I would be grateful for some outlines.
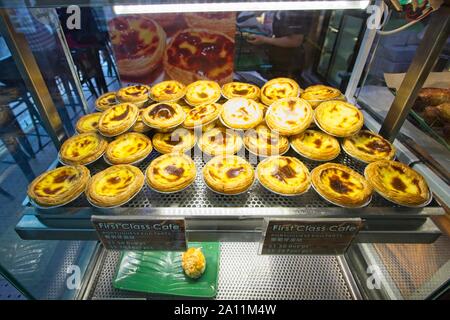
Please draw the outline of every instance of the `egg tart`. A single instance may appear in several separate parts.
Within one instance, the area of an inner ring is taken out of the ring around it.
[[[116,92],[107,92],[96,99],[95,104],[95,106],[96,110],[100,111],[104,111],[115,105],[119,103],[116,98]]]
[[[164,56],[163,61],[164,71],[169,78],[178,80],[186,84],[194,81],[206,79],[216,81],[221,84],[232,81],[234,62],[234,33],[232,38],[221,32],[214,31],[208,28],[200,29],[196,29],[186,28],[178,26],[179,30],[171,39],[168,44]],[[204,103],[217,102],[215,101],[205,101]],[[184,13],[181,20],[184,20]],[[210,22],[216,22],[215,19]]]
[[[152,149],[152,144],[150,138],[140,133],[130,132],[131,133],[126,133],[119,136],[113,141],[109,143],[105,153],[105,156],[108,162],[112,164],[130,164],[144,159],[151,153]]]
[[[345,101],[345,96],[338,89],[331,87],[323,85],[314,85],[308,87],[301,93],[300,97],[305,100],[309,102],[313,109],[315,108],[322,102],[330,100],[341,100]]]
[[[228,99],[237,98],[245,98],[255,100],[259,100],[260,94],[260,89],[256,86],[252,84],[245,83],[239,82],[230,82],[222,86],[222,93],[224,97]]]
[[[187,86],[187,90],[186,92],[185,99],[187,103],[193,106],[198,106],[204,104],[217,102],[221,96],[221,90],[220,86],[216,82],[207,80],[200,80],[192,83]]]
[[[183,153],[193,148],[197,140],[196,136],[192,130],[182,128],[178,128],[172,132],[164,133],[155,133],[152,140],[154,148],[160,153],[164,154],[171,153]]]
[[[196,167],[194,161],[187,155],[180,153],[171,153],[169,154],[165,154],[153,160],[147,168],[146,171],[146,181],[150,188],[162,192],[176,192],[186,188],[188,186],[194,182],[196,175]]]
[[[191,278],[194,279],[200,278],[204,272],[206,268],[206,261],[205,257],[200,248],[191,247],[185,252],[183,252],[181,261],[183,270],[186,275]]]
[[[158,83],[151,88],[151,97],[153,101],[160,102],[167,102],[176,101],[180,99],[185,96],[186,90],[186,86],[178,81],[172,80],[169,80]]]
[[[126,15],[118,15],[108,20],[108,25],[109,37],[114,54],[116,64],[122,80],[125,78],[132,79],[146,78],[151,77],[161,69],[162,59],[166,45],[166,33],[159,23],[149,17],[155,17],[155,15],[135,14],[128,14]]]
[[[104,138],[99,135],[95,133],[85,133],[73,136],[65,141],[62,145],[59,152],[59,158],[61,162],[67,165],[83,165],[88,164],[96,160],[102,156],[105,151],[107,147],[108,143]]]
[[[152,129],[144,123],[142,119],[142,113],[143,113],[145,109],[139,109],[139,112],[138,117],[134,125],[132,126],[131,131],[141,133],[145,133],[150,131]]]
[[[387,160],[381,160],[368,164],[364,173],[367,180],[377,192],[387,199],[395,203],[406,206],[421,206],[426,204],[430,199],[431,195],[426,181],[420,174],[403,163]]]
[[[342,143],[343,149],[351,156],[361,161],[366,162],[372,162],[380,160],[392,160],[395,156],[395,147],[388,141],[379,135],[367,130],[362,130],[352,136],[345,138]]]
[[[144,107],[145,103],[149,101],[150,87],[146,85],[134,85],[125,87],[118,90],[116,94],[117,98],[120,102],[127,102],[135,104],[139,108]]]
[[[249,129],[255,127],[260,124],[263,119],[263,113],[258,103],[253,100],[244,98],[234,98],[229,100],[223,104],[223,108],[220,117],[221,121],[228,127],[235,129]]]
[[[100,207],[112,207],[124,204],[137,194],[142,189],[144,182],[144,175],[138,167],[126,164],[122,164],[120,165],[114,165],[94,175],[89,181],[86,191],[86,195],[89,201],[94,205]]]
[[[82,116],[77,122],[76,125],[76,130],[78,133],[97,132],[99,120],[102,114],[102,113],[98,112],[100,113],[93,113]]]
[[[355,106],[346,102],[335,100],[330,100],[332,101],[323,102],[315,109],[314,116],[317,125],[325,132],[334,136],[341,137],[345,137],[350,136],[358,132],[362,128],[364,121],[362,112]]]
[[[301,91],[300,87],[294,80],[287,78],[275,78],[265,83],[261,90],[261,100],[263,104],[269,105],[278,100],[283,98],[294,97],[298,97]]]
[[[208,124],[204,125],[201,127],[202,131],[202,132],[206,132],[214,128],[215,127],[219,126],[220,122],[219,120],[216,120]]]
[[[242,193],[248,190],[254,182],[254,171],[251,165],[244,159],[238,156],[230,155],[224,156],[216,156],[206,163],[202,171],[205,183],[213,190],[219,193],[232,195]]]
[[[283,135],[293,135],[298,134],[306,130],[310,125],[313,119],[313,111],[309,103],[302,99],[298,98],[283,98],[272,104],[267,111],[266,116],[266,123],[270,129],[278,132]]]
[[[134,104],[130,103],[122,103],[112,107],[105,111],[103,113],[99,120],[98,131],[103,135],[109,137],[116,136],[121,134],[129,130],[135,123],[139,115],[139,110]]]
[[[337,139],[323,132],[315,130],[307,130],[302,133],[297,135],[291,136],[290,140],[292,148],[298,153],[302,156],[309,159],[317,161],[329,161],[337,157],[340,153],[340,147],[339,143]]]
[[[142,118],[145,124],[152,128],[160,130],[166,130],[174,128],[182,123],[185,119],[186,115],[181,106],[176,103],[163,102],[161,103],[153,104],[146,108],[142,114]]]
[[[317,192],[324,198],[330,202],[343,207],[361,207],[367,204],[370,200],[373,191],[371,186],[364,178],[364,177],[355,171],[343,165],[335,163],[325,163],[313,169],[311,173],[312,184]]]
[[[32,181],[28,188],[28,196],[36,204],[43,207],[50,207],[62,205],[76,199],[85,189],[90,176],[89,170],[83,166],[63,166],[43,173]]]
[[[247,130],[244,135],[243,141],[246,148],[252,153],[259,156],[270,156],[284,154],[289,148],[289,140],[285,136],[281,136],[276,132],[271,131],[266,125],[260,124],[254,129]]]
[[[304,193],[309,189],[311,182],[309,171],[305,165],[301,161],[294,157],[278,156],[272,156],[260,162],[257,167],[256,171],[259,182],[266,188],[276,193],[284,195],[298,195]]]
[[[183,123],[183,126],[186,128],[191,129],[205,125],[217,120],[222,109],[222,105],[215,103],[209,103],[211,104],[206,104],[193,108],[187,113],[186,118]]]
[[[242,138],[234,130],[223,127],[216,127],[204,133],[203,133],[198,142],[198,146],[201,151],[211,156],[222,155],[231,155],[236,153],[242,148],[243,144]]]

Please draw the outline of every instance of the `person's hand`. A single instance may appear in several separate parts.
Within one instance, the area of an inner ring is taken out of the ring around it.
[[[247,42],[248,42],[255,45],[261,45],[266,43],[266,41],[267,37],[260,35],[256,35],[252,34],[247,38]]]

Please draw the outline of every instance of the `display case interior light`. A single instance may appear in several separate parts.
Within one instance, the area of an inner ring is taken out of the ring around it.
[[[364,9],[370,4],[369,0],[361,1],[290,1],[236,2],[218,2],[196,3],[159,4],[131,5],[116,5],[112,8],[117,15],[129,14],[154,13],[203,12],[222,12],[245,11],[269,11],[302,10],[332,10],[355,9]]]

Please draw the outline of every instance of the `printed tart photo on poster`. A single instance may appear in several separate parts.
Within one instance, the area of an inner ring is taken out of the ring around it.
[[[126,79],[137,79],[145,76],[161,68],[161,63],[166,43],[166,35],[164,31],[158,23],[144,15],[125,15],[115,17],[108,22],[109,33],[114,54],[120,76]]]
[[[231,38],[234,38],[236,30],[236,13],[232,12],[194,12],[192,13],[185,13],[184,17],[187,24],[190,28],[196,28],[209,30],[216,31],[223,33],[227,35]]]
[[[188,84],[197,80],[212,80],[222,84],[232,81],[234,65],[234,39],[223,33],[206,29],[186,29],[178,32],[170,41],[164,55],[164,70],[168,77],[179,81],[185,84]]]

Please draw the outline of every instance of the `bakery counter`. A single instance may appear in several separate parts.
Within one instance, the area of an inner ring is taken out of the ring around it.
[[[444,210],[434,201],[422,208],[409,208],[396,205],[374,193],[371,201],[366,207],[354,209],[342,208],[328,202],[321,197],[311,188],[305,193],[299,196],[284,196],[268,191],[257,180],[246,193],[234,196],[218,194],[212,191],[205,185],[201,174],[197,174],[195,182],[186,189],[180,192],[164,194],[151,190],[147,185],[133,198],[127,203],[117,208],[103,209],[93,207],[83,195],[68,205],[52,209],[38,209],[27,204],[22,217],[16,227],[16,231],[24,239],[64,239],[93,240],[98,238],[91,224],[91,215],[174,217],[185,218],[187,231],[189,239],[195,241],[260,241],[265,218],[275,217],[302,218],[350,218],[359,217],[364,220],[364,229],[359,233],[356,242],[396,242],[409,243],[413,242],[426,243],[432,242],[441,234],[435,225],[430,221],[429,217],[444,214]],[[366,165],[342,153],[335,161],[362,173]],[[98,160],[88,168],[94,174],[109,166],[102,160]],[[199,173],[206,162],[199,152],[194,152],[193,158]],[[138,165],[144,171],[153,159],[159,156],[159,152],[153,151],[148,158]],[[301,159],[310,171],[321,162]],[[257,163],[252,163],[250,156],[247,152],[245,156],[255,167]],[[291,150],[286,155],[297,156],[295,152]]]

